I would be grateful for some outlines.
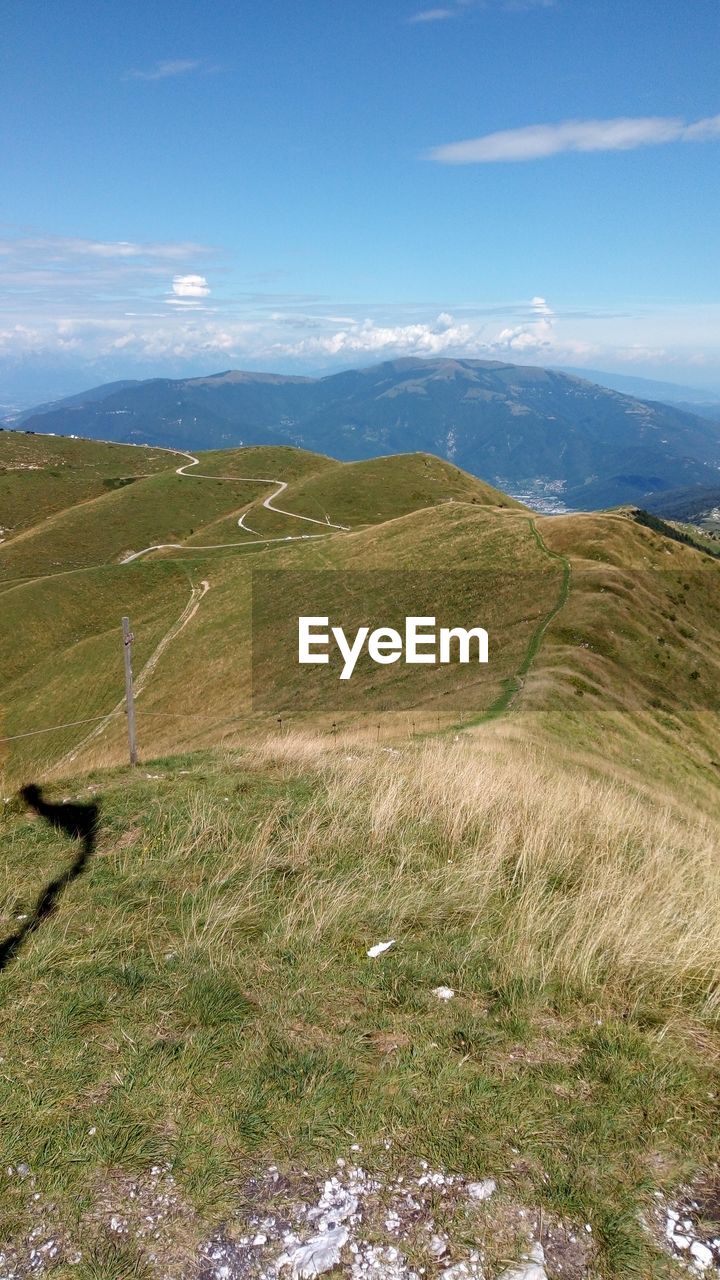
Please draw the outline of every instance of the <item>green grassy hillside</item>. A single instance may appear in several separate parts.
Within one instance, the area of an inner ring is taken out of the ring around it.
[[[720,756],[720,562],[623,512],[541,518],[456,469],[420,455],[347,465],[290,450],[244,450],[204,456],[196,478],[166,470],[47,518],[0,548],[6,575],[0,612],[0,903],[0,1265],[11,1275],[36,1274],[33,1258],[44,1247],[60,1280],[273,1274],[289,1229],[307,1241],[317,1220],[297,1207],[316,1204],[333,1175],[337,1195],[364,1188],[338,1276],[367,1248],[386,1250],[369,1278],[439,1280],[451,1263],[496,1280],[534,1244],[544,1246],[547,1280],[667,1280],[687,1274],[682,1247],[669,1242],[667,1212],[698,1242],[717,1239],[720,971]],[[354,626],[398,624],[410,606],[489,630],[489,667],[445,665],[418,682],[402,663],[379,666],[362,657],[348,686],[296,665],[288,623],[310,608]],[[52,802],[98,803],[97,845],[86,854],[23,809],[15,788],[39,780]],[[131,616],[140,768],[128,768],[120,618]],[[176,531],[182,548],[119,564],[118,557],[164,528]],[[262,507],[276,477],[289,485],[275,500],[296,518]],[[214,549],[196,540],[224,526],[233,545]],[[493,1178],[489,1199],[474,1202],[468,1183]],[[302,527],[302,514],[351,527]],[[28,569],[28,581],[9,582],[8,564]]]
[[[700,797],[712,813],[720,803],[720,754],[717,747],[720,716],[720,660],[712,636],[720,622],[720,565],[702,552],[654,533],[625,514],[608,514],[544,518],[537,523],[549,548],[568,557],[571,567],[571,587],[566,605],[549,629],[522,697],[523,734],[536,730],[541,739],[551,733],[570,755],[574,753],[615,775],[663,781],[675,797]]]
[[[196,455],[200,460],[200,466],[187,470],[191,477],[194,470],[213,475],[239,475],[264,477],[272,481],[276,477],[289,481],[324,472],[339,465],[335,460],[324,455],[298,448],[278,446],[252,446],[243,448],[202,451]]]
[[[462,502],[520,508],[520,504],[498,490],[447,462],[426,454],[408,454],[335,465],[331,470],[323,470],[289,484],[288,488],[272,504],[321,523],[328,521],[351,528],[384,522],[412,512],[448,502]],[[259,536],[279,536],[299,533],[298,524],[292,518],[263,507],[258,499],[246,514],[246,524]],[[222,541],[220,521],[191,540],[200,543]],[[222,525],[226,534],[233,535],[229,523]],[[305,532],[318,532],[309,525]]]
[[[553,607],[561,587],[561,570],[537,543],[529,516],[508,509],[505,520],[492,518],[491,511],[457,503],[419,512],[367,529],[322,540],[250,549],[241,555],[228,551],[171,560],[146,560],[16,585],[4,593],[3,635],[21,632],[27,639],[22,652],[2,676],[6,736],[35,727],[44,713],[46,723],[63,723],[73,706],[82,705],[93,716],[102,700],[109,711],[123,694],[118,625],[123,612],[131,616],[136,634],[146,642],[147,618],[172,621],[163,602],[171,598],[178,614],[184,609],[190,586],[207,581],[210,587],[191,625],[174,642],[137,704],[144,750],[157,752],[184,743],[211,742],[246,723],[264,727],[279,713],[292,715],[308,676],[283,658],[277,630],[277,592],[283,592],[287,608],[307,609],[320,576],[328,579],[331,611],[334,593],[348,623],[361,624],[368,607],[387,623],[398,572],[431,574],[431,590],[438,608],[469,607],[474,599],[485,600],[483,622],[493,634],[494,660],[490,671],[452,665],[435,671],[435,678],[419,697],[407,695],[405,666],[377,668],[363,663],[337,703],[327,706],[328,690],[320,685],[313,697],[301,697],[303,715],[363,716],[366,702],[386,713],[418,705],[446,724],[464,708],[478,716],[489,708],[522,662],[536,627]],[[33,737],[13,744],[8,767],[21,772],[50,760],[66,749],[66,734],[56,741]],[[291,589],[273,578],[251,630],[251,580],[255,570],[292,573]],[[122,749],[124,717],[116,716],[93,748]],[[359,567],[370,576],[368,598],[364,577],[357,597],[347,605],[346,580]],[[516,589],[515,571],[532,577],[534,595],[528,600]],[[86,696],[89,673],[103,672],[95,698]],[[251,637],[256,647],[255,698],[252,702]],[[82,622],[85,599],[93,600],[92,613]],[[474,572],[479,560],[493,585]],[[158,638],[152,621],[150,647]]]
[[[172,467],[176,455],[165,450],[45,436],[3,430],[0,434],[0,538],[8,539],[51,515],[92,498],[101,496],[145,476]]]
[[[5,737],[114,710],[122,696],[117,629],[123,612],[134,620],[140,668],[165,634],[171,636],[137,703],[141,745],[147,754],[204,744],[282,718],[321,725],[361,723],[375,733],[379,716],[389,734],[501,716],[503,731],[552,740],[603,767],[640,775],[647,767],[674,786],[714,796],[719,774],[716,741],[720,672],[713,642],[720,623],[719,565],[699,552],[639,525],[627,514],[535,518],[481,482],[423,454],[347,465],[293,450],[252,449],[203,455],[197,475],[157,474],[48,519],[0,548],[0,568],[6,580],[1,639],[8,654],[0,691]],[[320,571],[331,573],[321,612],[333,611],[333,592],[354,628],[370,617],[386,625],[407,586],[391,574],[436,573],[435,600],[439,612],[479,607],[493,642],[493,661],[480,678],[475,668],[443,667],[420,692],[410,685],[404,664],[380,668],[361,662],[349,686],[311,684],[307,670],[279,660],[294,642],[289,634],[279,645],[276,601],[306,613]],[[16,740],[4,748],[9,779],[60,761],[87,736],[84,730]],[[273,487],[219,477],[240,474],[288,481],[276,503],[289,511],[356,525],[347,533],[305,523],[261,506]],[[116,714],[78,755],[80,762],[120,760],[124,749],[124,717]],[[204,552],[190,531],[197,522],[214,543],[220,524],[212,515],[233,509],[231,546]],[[292,573],[269,586],[252,635],[250,580],[254,571]],[[123,566],[119,559],[152,543],[190,537],[186,550],[151,555]],[[373,572],[367,600],[348,601],[348,575]],[[189,624],[176,636],[173,626],[204,581],[209,585]],[[262,537],[237,528],[238,511]],[[34,573],[42,580],[12,583]]]
[[[332,464],[326,459],[293,449],[258,449],[200,455],[200,464],[183,477],[175,472],[183,462],[182,456],[150,451],[166,464],[162,473],[139,478],[129,486],[105,487],[99,496],[85,495],[81,502],[42,519],[42,504],[31,526],[0,547],[0,582],[111,563],[158,543],[186,541],[200,528],[217,520],[218,514],[232,512],[236,542],[244,536],[237,532],[237,515],[261,493],[272,492],[271,487],[253,482],[226,478],[235,474],[273,478],[276,469],[293,477]],[[89,441],[89,458],[98,446]],[[146,450],[122,450],[145,456]],[[122,446],[102,446],[110,450]]]
[[[712,1167],[719,1156],[717,1116],[719,892],[715,827],[658,810],[616,785],[594,783],[537,752],[474,738],[387,748],[276,735],[237,751],[157,759],[140,771],[101,772],[49,790],[50,797],[100,803],[98,848],[61,895],[56,913],[27,935],[0,978],[2,1072],[0,1078],[3,1245],[21,1264],[50,1240],[59,1280],[219,1277],[221,1262],[245,1259],[248,1240],[266,1268],[281,1254],[288,1221],[303,1240],[314,1232],[296,1206],[318,1204],[324,1184],[362,1192],[356,1233],[433,1277],[477,1254],[487,1280],[498,1280],[534,1239],[545,1247],[548,1277],[610,1280],[687,1275],[666,1253],[665,1213],[672,1205],[704,1240],[717,1230]],[[44,887],[73,854],[53,831],[11,805],[0,811],[2,938],[17,936]],[[473,1202],[466,1184],[491,1177],[496,1185],[487,1202]],[[396,940],[379,959],[366,954],[375,942]],[[441,1264],[432,1236],[445,1243]]]

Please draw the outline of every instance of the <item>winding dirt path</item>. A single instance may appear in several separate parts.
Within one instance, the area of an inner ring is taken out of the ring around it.
[[[236,481],[266,485],[274,485],[275,489],[263,500],[262,505],[267,509],[294,519],[321,526],[328,533],[293,535],[266,538],[258,537],[253,540],[247,540],[217,544],[194,544],[192,550],[199,551],[268,544],[328,536],[329,531],[333,530],[347,532],[349,527],[331,522],[328,517],[322,520],[292,512],[273,504],[275,499],[288,488],[288,482],[273,478],[221,475],[193,472],[192,477],[188,474],[191,468],[200,465],[200,459],[189,453],[177,450],[191,461],[176,468],[176,474],[188,478]],[[173,544],[155,544],[125,557],[122,563],[127,564],[151,552],[169,549],[190,549],[185,542]],[[245,513],[238,520],[238,527],[251,534],[257,533],[245,524]]]

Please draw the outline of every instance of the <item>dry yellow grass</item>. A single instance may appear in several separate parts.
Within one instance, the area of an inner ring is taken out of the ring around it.
[[[139,1172],[163,1158],[174,1164],[181,1193],[215,1221],[228,1221],[239,1176],[262,1162],[325,1169],[352,1134],[373,1162],[388,1134],[399,1150],[474,1176],[503,1170],[524,1196],[575,1222],[592,1221],[606,1277],[655,1274],[637,1214],[648,1196],[649,1157],[664,1160],[661,1190],[677,1187],[717,1158],[716,1096],[720,962],[718,827],[662,799],[581,771],[555,753],[512,740],[504,723],[475,733],[388,746],[348,735],[278,734],[228,748],[83,780],[79,796],[95,795],[102,809],[96,855],[4,974],[1,1168],[24,1159],[66,1219],[110,1167]],[[5,871],[0,917],[6,935],[58,867],[58,838],[10,806],[0,808],[0,843]],[[7,1207],[24,1223],[26,1191],[18,1181]],[[377,960],[365,954],[372,944],[393,938],[396,944]],[[437,1001],[438,984],[453,988],[456,999]]]
[[[551,762],[544,753],[499,740],[430,741],[398,749],[340,743],[333,747],[317,737],[290,734],[255,744],[251,766],[267,774],[320,774],[321,785],[298,815],[285,824],[271,811],[248,843],[238,846],[220,815],[198,810],[189,831],[177,833],[180,860],[195,859],[206,840],[224,845],[228,878],[241,873],[236,903],[212,881],[197,886],[191,932],[224,962],[232,951],[234,929],[246,927],[254,894],[264,895],[270,869],[288,868],[294,891],[285,895],[274,925],[293,945],[334,946],[358,934],[358,922],[366,922],[368,935],[416,938],[426,929],[461,929],[470,939],[468,954],[486,952],[504,973],[583,988],[601,982],[614,983],[641,999],[652,992],[659,1002],[686,998],[713,1018],[720,1008],[720,868],[717,861],[718,827],[709,819],[692,820],[670,805]],[[222,914],[214,912],[221,895]]]

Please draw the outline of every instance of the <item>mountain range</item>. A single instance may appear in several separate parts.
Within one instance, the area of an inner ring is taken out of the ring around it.
[[[647,495],[672,490],[717,487],[720,467],[720,425],[677,406],[638,398],[560,371],[481,360],[404,358],[320,378],[236,371],[189,379],[161,379],[113,383],[16,416],[5,424],[31,431],[196,450],[254,445],[295,445],[348,461],[416,450],[437,454],[513,495],[551,501],[570,509],[591,509],[627,503],[642,504]]]
[[[560,372],[571,374],[613,390],[644,400],[656,401],[677,406],[720,423],[720,395],[708,388],[701,388],[633,375],[566,366],[558,368]]]

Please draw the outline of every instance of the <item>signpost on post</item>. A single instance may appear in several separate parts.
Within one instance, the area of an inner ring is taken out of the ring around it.
[[[124,657],[126,708],[130,763],[133,766],[137,765],[137,751],[135,717],[132,666],[132,650],[133,634],[130,628],[130,621],[128,617],[122,617]]]

